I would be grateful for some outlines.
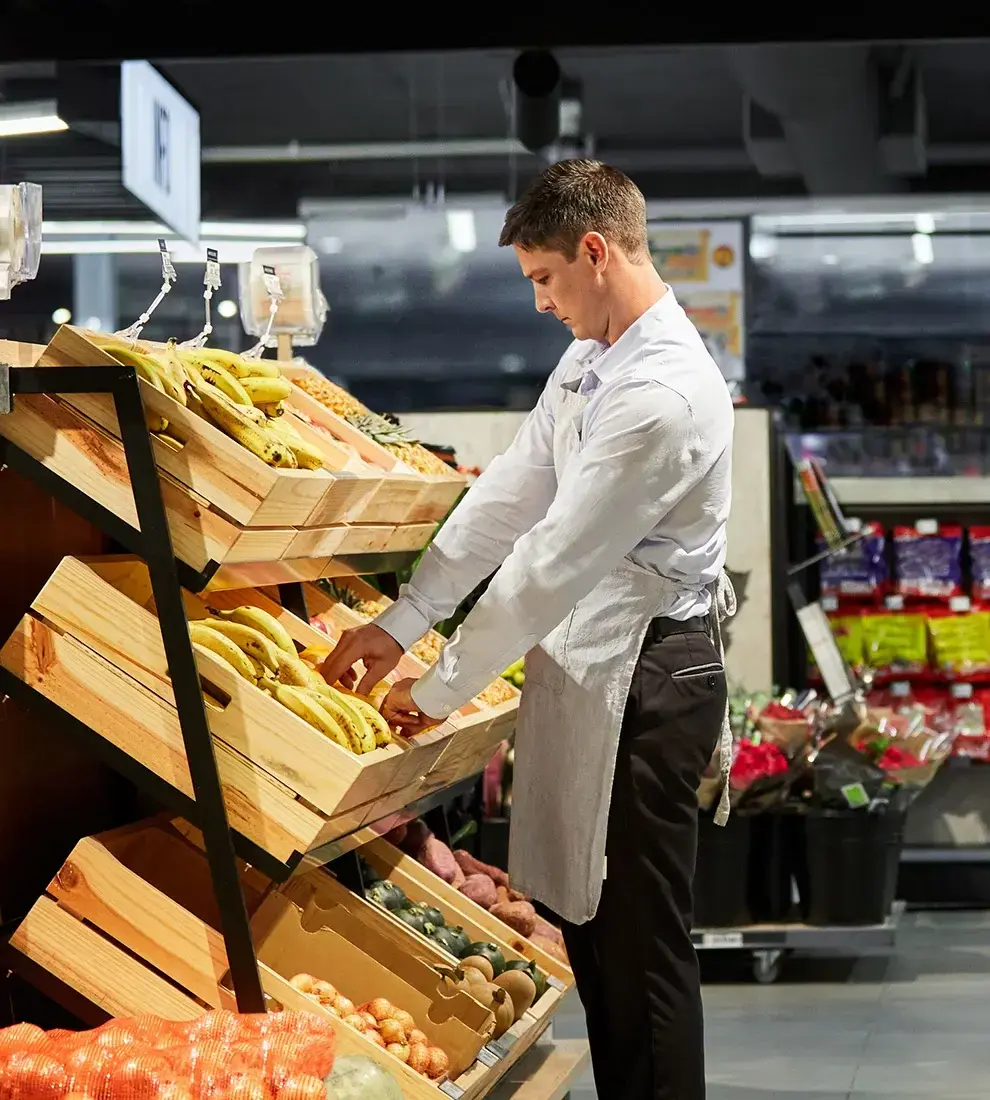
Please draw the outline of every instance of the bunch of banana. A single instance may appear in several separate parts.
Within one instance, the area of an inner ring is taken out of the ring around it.
[[[140,349],[117,339],[104,339],[97,345],[124,365],[134,366],[141,378],[218,428],[271,467],[314,470],[323,467],[323,454],[306,442],[285,415],[284,400],[292,393],[291,383],[283,377],[276,363],[244,357],[232,352],[210,348],[182,348],[171,339],[164,349]],[[163,416],[148,415],[148,428],[155,434],[165,433],[169,423]]]
[[[314,666],[302,660],[288,631],[273,615],[251,604],[226,611],[211,611],[210,616],[189,623],[190,638],[196,650],[208,650],[227,665],[231,671],[266,691],[295,714],[348,751],[360,755],[392,742],[392,734],[387,724],[374,706],[358,696],[327,684]]]

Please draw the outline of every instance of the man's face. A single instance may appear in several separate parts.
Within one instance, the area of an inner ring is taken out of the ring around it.
[[[604,340],[607,332],[608,314],[605,304],[603,275],[607,253],[605,242],[596,234],[588,234],[580,244],[575,259],[570,261],[562,252],[539,249],[527,250],[518,245],[514,246],[523,274],[533,284],[536,309],[542,313],[551,313],[570,329],[575,338],[581,340],[591,339]]]

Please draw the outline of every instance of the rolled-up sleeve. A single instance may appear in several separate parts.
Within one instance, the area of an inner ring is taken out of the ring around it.
[[[431,544],[410,582],[402,587],[398,600],[374,620],[406,650],[435,624],[451,616],[462,601],[503,562],[518,538],[546,515],[557,488],[553,459],[553,419],[548,387],[556,382],[552,376],[538,403],[526,419],[507,451],[493,460],[459,503]]]
[[[443,719],[478,694],[514,660],[545,638],[590,591],[646,536],[680,499],[700,481],[710,464],[709,448],[701,438],[688,403],[677,393],[653,380],[630,379],[611,389],[601,404],[590,404],[585,415],[583,446],[579,455],[569,463],[546,515],[519,539],[485,593],[443,651],[438,663],[413,686],[413,698],[422,713]]]

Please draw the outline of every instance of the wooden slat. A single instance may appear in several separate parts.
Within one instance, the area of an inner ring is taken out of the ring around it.
[[[204,1010],[193,1000],[58,906],[52,899],[41,897],[11,937],[12,947],[114,1017],[134,1017],[148,1014],[171,1020],[188,1020],[197,1018]]]
[[[538,1043],[506,1073],[490,1095],[491,1100],[563,1100],[590,1063],[590,1049],[587,1040],[572,1039]]]
[[[437,527],[436,521],[421,523],[404,523],[395,528],[383,548],[383,552],[405,552],[422,550],[429,543]]]
[[[0,652],[0,664],[189,797],[194,797],[184,745],[175,709],[71,636],[61,635],[34,616],[26,616]],[[280,860],[288,860],[295,852],[309,849],[325,823],[320,816],[292,797],[291,792],[217,739],[213,742],[231,825]]]

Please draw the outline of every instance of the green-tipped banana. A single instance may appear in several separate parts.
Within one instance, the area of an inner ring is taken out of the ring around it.
[[[344,692],[336,688],[331,688],[344,698],[350,706],[362,716],[371,728],[377,745],[384,746],[393,743],[393,735],[385,719],[375,707],[366,701],[355,695]]]
[[[266,636],[278,647],[293,658],[297,657],[297,651],[291,636],[283,625],[271,614],[253,605],[244,605],[230,610],[217,612],[215,617],[254,628]]]
[[[292,387],[289,381],[280,377],[273,378],[259,377],[246,377],[239,380],[241,385],[250,398],[253,404],[266,403],[276,403],[284,400],[291,395]]]
[[[286,443],[259,426],[241,412],[236,405],[213,387],[203,384],[197,385],[191,381],[186,386],[193,386],[210,420],[233,439],[270,466],[277,467],[285,465],[287,456],[296,464]]]
[[[232,640],[210,627],[207,622],[197,620],[189,623],[189,631],[191,640],[217,654],[241,676],[254,684],[257,678],[253,667],[246,655]]]
[[[346,750],[351,751],[350,743],[344,731],[323,706],[303,688],[279,684],[274,687],[274,694],[277,700],[302,719]]]
[[[255,628],[238,623],[216,618],[209,618],[201,621],[207,626],[226,637],[245,654],[257,660],[274,674],[278,672],[280,650],[271,640]]]
[[[253,405],[250,395],[245,390],[238,379],[218,363],[200,362],[199,367],[203,378],[214,385],[235,403],[241,405]]]

